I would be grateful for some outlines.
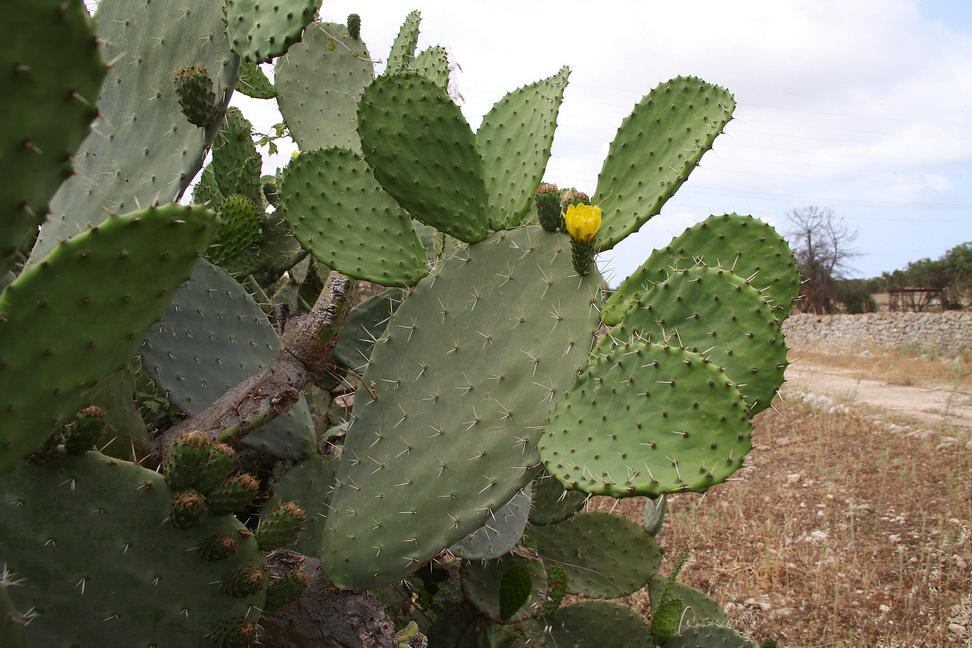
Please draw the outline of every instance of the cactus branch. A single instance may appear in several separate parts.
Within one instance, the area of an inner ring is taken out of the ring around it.
[[[354,280],[332,271],[313,308],[273,364],[228,391],[207,408],[167,431],[153,442],[153,450],[160,463],[182,431],[199,430],[211,439],[227,442],[238,441],[247,433],[289,410],[298,401],[300,390],[314,379],[327,365],[352,305]]]

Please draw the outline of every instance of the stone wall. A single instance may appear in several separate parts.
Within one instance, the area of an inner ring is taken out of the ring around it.
[[[809,349],[841,353],[859,353],[884,349],[893,349],[916,354],[925,353],[936,355],[953,356],[963,353],[972,353],[972,310],[932,313],[888,312],[853,315],[831,315],[793,314],[783,323],[788,346],[795,349]]]

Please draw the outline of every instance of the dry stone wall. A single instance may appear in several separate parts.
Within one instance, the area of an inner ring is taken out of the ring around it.
[[[795,349],[809,349],[838,353],[859,353],[884,349],[892,349],[919,354],[924,353],[939,356],[952,356],[972,352],[972,311],[948,311],[937,313],[886,312],[855,315],[831,315],[793,314],[783,324],[788,346]]]

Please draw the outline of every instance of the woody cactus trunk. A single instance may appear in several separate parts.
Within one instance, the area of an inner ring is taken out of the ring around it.
[[[769,405],[782,382],[787,353],[780,327],[796,294],[798,277],[790,249],[771,227],[747,215],[714,215],[656,251],[612,293],[592,261],[657,215],[730,120],[735,101],[725,89],[688,76],[670,80],[647,94],[622,123],[591,194],[542,183],[569,69],[502,96],[474,131],[447,91],[450,63],[441,46],[417,52],[420,14],[409,14],[378,76],[354,14],[345,25],[318,21],[316,1],[248,2],[101,0],[93,20],[80,0],[16,0],[3,21],[0,87],[8,108],[2,132],[0,242],[0,644],[13,648],[71,645],[234,646],[483,645],[552,640],[557,645],[746,645],[711,598],[656,573],[663,551],[654,540],[668,495],[706,490],[738,471],[751,447],[751,417]],[[300,151],[286,167],[266,177],[249,121],[228,103],[234,90],[275,103]],[[653,520],[645,529],[612,514],[582,511],[589,495],[645,498]],[[648,618],[614,600],[647,587],[653,611]],[[387,288],[362,302],[360,281]],[[562,606],[567,592],[585,600]],[[273,83],[259,66],[274,64]]]

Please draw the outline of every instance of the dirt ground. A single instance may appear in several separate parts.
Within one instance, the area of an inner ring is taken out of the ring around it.
[[[963,388],[939,382],[920,386],[899,385],[881,380],[875,380],[861,377],[859,370],[814,363],[797,356],[786,370],[787,382],[784,387],[784,398],[788,392],[820,394],[832,397],[846,404],[861,405],[879,412],[883,412],[910,419],[922,427],[937,428],[948,425],[972,431],[972,395]]]

